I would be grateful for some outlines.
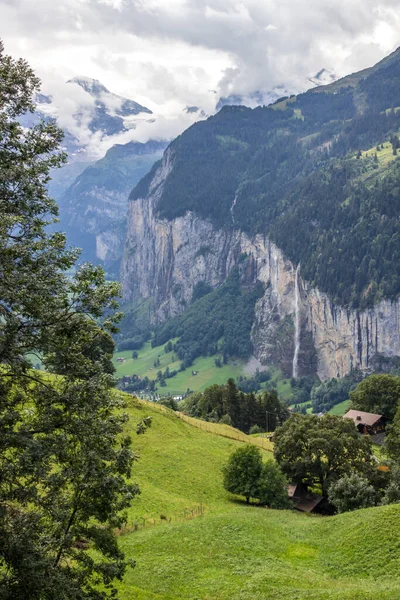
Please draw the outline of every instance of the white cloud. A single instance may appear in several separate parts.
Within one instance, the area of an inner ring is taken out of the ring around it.
[[[248,96],[256,90],[264,94],[283,83],[290,92],[305,89],[309,77],[324,67],[332,70],[340,76],[364,68],[377,61],[400,44],[400,0],[257,0],[34,0],[0,0],[0,22],[8,24],[2,33],[7,52],[27,59],[42,78],[44,90],[53,94],[64,114],[65,126],[70,122],[74,104],[81,100],[77,96],[65,95],[64,82],[77,74],[84,74],[100,80],[113,92],[131,98],[155,111],[156,122],[152,124],[155,136],[174,135],[189,124],[182,110],[186,105],[196,105],[210,113],[219,97],[234,94]],[[146,136],[151,124],[143,121],[131,135]]]

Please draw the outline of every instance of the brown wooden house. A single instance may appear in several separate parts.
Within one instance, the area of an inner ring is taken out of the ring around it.
[[[361,434],[370,435],[374,435],[379,434],[384,432],[386,427],[386,419],[382,415],[365,412],[357,410],[349,410],[344,416],[344,418],[348,418],[353,420],[358,430]]]

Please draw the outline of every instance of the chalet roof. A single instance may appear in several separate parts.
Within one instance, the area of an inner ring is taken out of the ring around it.
[[[303,497],[295,504],[295,508],[300,511],[305,512],[310,512],[323,500],[322,496],[316,494],[308,493]]]
[[[300,511],[306,512],[310,512],[323,500],[322,496],[308,492],[305,487],[301,484],[293,484],[288,486],[288,495],[294,502],[294,508]]]
[[[348,418],[353,420],[356,425],[363,424],[371,427],[381,419],[382,415],[365,412],[357,410],[349,410],[344,416],[344,418]]]

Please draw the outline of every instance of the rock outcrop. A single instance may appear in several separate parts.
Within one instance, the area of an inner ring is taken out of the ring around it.
[[[223,283],[233,267],[247,260],[250,278],[255,284],[258,280],[265,284],[265,293],[256,306],[252,335],[255,356],[264,364],[277,364],[289,375],[317,372],[322,380],[345,375],[354,368],[368,369],[376,355],[400,356],[400,302],[381,301],[374,309],[360,312],[334,305],[327,295],[309,285],[301,276],[301,268],[287,260],[279,248],[267,238],[259,235],[251,239],[244,233],[233,228],[216,229],[211,223],[190,212],[172,221],[158,218],[157,207],[162,191],[163,183],[172,169],[173,157],[168,149],[150,185],[147,197],[130,202],[126,240],[121,274],[125,300],[137,302],[152,297],[154,309],[151,317],[154,322],[160,322],[183,311],[190,302],[195,285],[202,280],[215,288]]]

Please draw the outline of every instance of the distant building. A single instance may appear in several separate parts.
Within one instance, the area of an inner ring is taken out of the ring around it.
[[[370,435],[374,435],[379,434],[384,432],[386,427],[386,419],[382,415],[365,412],[357,410],[349,410],[344,416],[344,418],[352,419],[356,426],[358,430],[361,434]]]

